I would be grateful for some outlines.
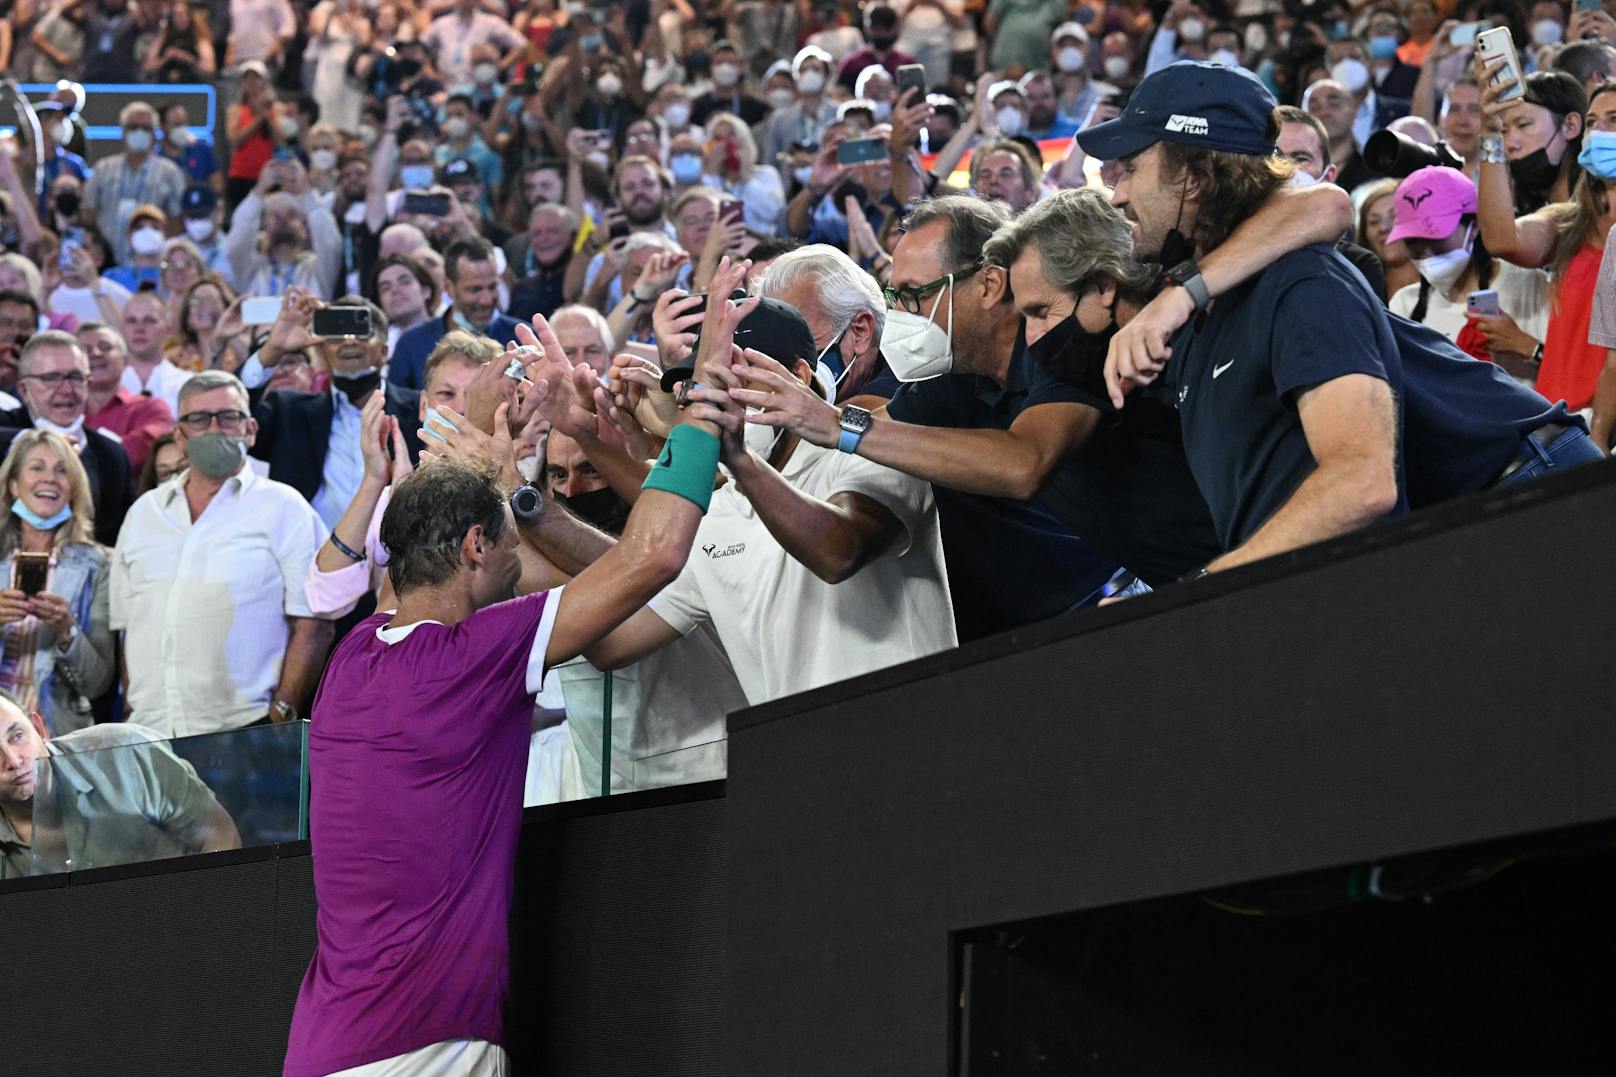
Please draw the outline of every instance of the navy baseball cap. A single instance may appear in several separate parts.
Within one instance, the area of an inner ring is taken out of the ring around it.
[[[1099,160],[1112,161],[1130,157],[1163,140],[1232,153],[1260,156],[1272,155],[1275,144],[1268,134],[1276,101],[1266,86],[1249,70],[1202,61],[1186,60],[1173,63],[1148,76],[1135,88],[1121,116],[1076,134],[1080,149]]]
[[[201,185],[193,185],[186,188],[182,195],[181,203],[182,215],[189,217],[205,217],[212,214],[217,205],[217,195],[211,188]]]
[[[446,162],[442,170],[442,183],[451,184],[458,182],[478,182],[480,178],[479,171],[475,163],[467,157],[455,157]]]
[[[800,358],[812,365],[818,354],[809,325],[797,308],[773,298],[762,298],[750,314],[735,328],[734,343],[743,349],[752,349],[763,353],[789,368]],[[694,368],[694,358],[700,345],[699,337],[685,364],[664,371],[661,388],[670,392],[676,382],[687,380]],[[737,302],[746,297],[738,293],[734,297]]]

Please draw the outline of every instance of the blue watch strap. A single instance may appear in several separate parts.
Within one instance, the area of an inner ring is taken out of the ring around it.
[[[843,429],[840,434],[838,445],[838,449],[842,452],[850,454],[856,454],[857,448],[865,432],[859,432]]]

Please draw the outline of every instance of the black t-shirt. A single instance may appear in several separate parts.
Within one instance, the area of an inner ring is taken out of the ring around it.
[[[1362,277],[1333,248],[1317,245],[1284,255],[1262,273],[1215,301],[1203,317],[1194,319],[1171,340],[1172,359],[1159,385],[1167,400],[1177,404],[1188,461],[1226,550],[1240,546],[1284,503],[1316,467],[1296,409],[1296,398],[1305,390],[1346,375],[1363,373],[1389,383],[1395,399],[1401,396],[1400,371],[1390,317]],[[1400,453],[1398,513],[1407,511]]]
[[[1039,496],[1062,520],[1108,557],[1114,558],[1153,588],[1195,572],[1223,552],[1207,505],[1189,468],[1176,412],[1149,394],[1134,394],[1118,414],[1103,392],[1081,394],[1075,399],[1102,412],[1100,423],[1084,445],[1054,473]]]
[[[1024,502],[961,492],[934,484],[957,629],[962,642],[1048,618],[1081,604],[1107,582],[1119,567],[1070,530],[1039,500]],[[1034,365],[1020,338],[1004,387],[976,375],[948,375],[900,386],[887,405],[887,414],[895,420],[920,425],[965,429],[1008,429],[1023,410],[1040,404],[1066,401],[1069,391]]]

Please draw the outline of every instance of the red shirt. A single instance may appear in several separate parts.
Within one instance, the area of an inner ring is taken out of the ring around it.
[[[232,179],[244,179],[257,180],[264,166],[272,158],[274,147],[270,138],[260,127],[231,150],[228,176]],[[238,108],[239,122],[250,121],[254,114],[246,104],[239,104]]]
[[[142,469],[155,439],[174,428],[175,421],[166,402],[159,398],[138,395],[120,387],[115,396],[98,412],[86,415],[86,426],[90,429],[113,434],[119,438],[130,461],[132,472],[137,473]]]
[[[1588,343],[1594,293],[1602,254],[1600,249],[1590,244],[1582,247],[1572,258],[1559,283],[1556,306],[1547,328],[1543,359],[1535,388],[1552,403],[1563,399],[1573,411],[1590,406],[1608,350]]]

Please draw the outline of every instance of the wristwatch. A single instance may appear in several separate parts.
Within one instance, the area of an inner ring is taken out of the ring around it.
[[[1163,276],[1165,282],[1183,287],[1190,296],[1197,312],[1203,311],[1211,299],[1199,267],[1193,260],[1186,260],[1166,271]]]
[[[838,447],[841,452],[855,455],[860,441],[871,425],[872,416],[870,411],[853,405],[844,405],[840,411],[838,424],[841,430]]]
[[[1501,164],[1507,163],[1507,159],[1503,144],[1502,137],[1495,135],[1486,135],[1481,141],[1481,158],[1484,163]]]
[[[288,722],[296,720],[298,716],[296,708],[291,704],[282,700],[272,700],[270,708],[276,722]]]
[[[510,505],[514,516],[521,522],[530,522],[542,515],[543,505],[542,493],[531,482],[515,489],[510,499]]]

